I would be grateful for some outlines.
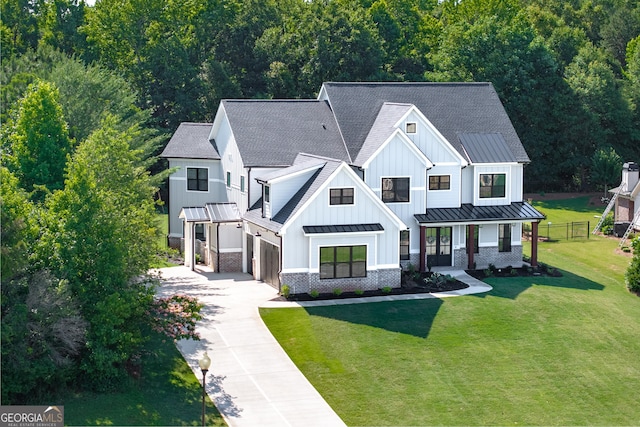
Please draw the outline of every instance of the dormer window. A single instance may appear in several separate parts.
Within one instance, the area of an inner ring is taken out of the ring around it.
[[[413,122],[410,122],[406,123],[406,133],[409,134],[416,134],[417,132],[417,123]]]
[[[502,174],[480,174],[480,179],[479,198],[504,198],[506,194],[506,174],[502,173]]]

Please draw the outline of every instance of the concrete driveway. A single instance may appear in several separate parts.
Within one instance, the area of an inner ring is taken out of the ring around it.
[[[268,285],[254,280],[248,274],[235,274],[213,273],[206,269],[193,272],[184,266],[160,269],[163,283],[157,294],[164,296],[181,293],[196,297],[205,305],[202,312],[204,317],[197,329],[201,336],[201,341],[181,340],[177,346],[199,379],[202,375],[197,362],[206,350],[212,361],[207,378],[207,392],[226,421],[231,426],[345,426],[343,422],[296,367],[267,329],[259,315],[258,307],[277,296],[277,291]]]

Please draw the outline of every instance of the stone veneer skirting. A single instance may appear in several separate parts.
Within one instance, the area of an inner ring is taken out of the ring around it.
[[[305,293],[315,290],[321,293],[328,293],[333,292],[336,288],[346,292],[358,290],[375,290],[387,287],[396,288],[401,286],[401,269],[398,268],[367,271],[367,276],[362,278],[328,279],[320,279],[319,273],[281,273],[280,277],[282,285],[288,285],[292,294]]]
[[[210,251],[211,262],[211,266],[215,272],[223,273],[238,272],[242,272],[242,252],[222,252],[219,254],[214,251]],[[219,266],[217,264],[219,259]]]
[[[503,268],[508,266],[519,267],[523,266],[522,250],[522,246],[512,246],[511,252],[499,252],[497,247],[480,247],[479,253],[474,254],[474,261],[476,265],[476,269],[484,269],[489,267],[489,263],[499,268]],[[464,269],[468,269],[468,256],[465,248],[454,250],[454,266]]]

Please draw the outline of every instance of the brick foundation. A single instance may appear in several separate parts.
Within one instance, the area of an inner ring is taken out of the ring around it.
[[[474,261],[476,265],[476,269],[485,269],[491,264],[499,268],[503,268],[508,266],[519,267],[523,266],[522,251],[522,246],[512,246],[511,252],[499,252],[497,247],[482,247],[479,249],[479,253],[474,254]],[[454,250],[454,266],[463,269],[468,269],[468,256],[465,248]]]
[[[346,292],[358,290],[376,290],[387,286],[394,288],[400,287],[401,281],[401,268],[395,268],[393,269],[387,269],[368,271],[366,277],[360,278],[336,279],[320,279],[319,273],[281,273],[280,276],[281,283],[289,286],[292,294],[297,293],[307,293],[312,290],[316,290],[320,293],[328,293],[333,292],[336,288]]]
[[[242,272],[242,252],[223,252],[219,254],[214,251],[210,251],[211,260],[210,264],[215,272],[223,273],[236,272]],[[219,266],[217,264],[219,259]]]

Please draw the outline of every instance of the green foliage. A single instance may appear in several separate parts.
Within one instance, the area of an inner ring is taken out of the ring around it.
[[[24,97],[18,103],[14,116],[2,137],[2,145],[7,154],[7,163],[18,179],[21,187],[30,192],[44,187],[48,191],[62,188],[65,164],[72,147],[62,109],[58,101],[59,95],[57,88],[53,84],[43,81],[37,81],[29,86]],[[44,197],[41,193],[34,196],[40,200]]]
[[[593,155],[591,162],[591,180],[603,185],[605,196],[607,195],[607,191],[609,184],[619,183],[623,164],[622,158],[618,155],[613,147],[608,147],[607,149],[603,148],[598,149]]]
[[[364,290],[360,288],[359,288],[355,290],[354,289],[354,294],[360,296],[364,294]]]
[[[633,256],[630,264],[626,271],[625,278],[626,285],[629,290],[634,293],[640,295],[640,238],[635,238],[632,242]]]
[[[332,292],[334,296],[338,297],[339,296],[343,293],[342,289],[340,288],[334,288]]]
[[[68,281],[70,288],[79,305],[84,318],[89,322],[86,350],[81,366],[89,381],[108,387],[123,374],[124,363],[137,351],[144,340],[143,328],[148,320],[145,313],[152,301],[153,289],[144,277],[157,251],[155,247],[157,233],[153,195],[155,191],[148,173],[139,166],[141,151],[130,149],[131,133],[114,130],[114,118],[107,118],[101,128],[79,145],[68,166],[65,188],[56,192],[46,201],[47,215],[43,218],[44,230],[37,249],[37,261]]]
[[[382,292],[387,294],[392,292],[392,288],[390,286],[386,286],[382,288],[381,289]]]
[[[287,299],[289,298],[291,290],[289,286],[285,284],[281,286],[281,295],[285,297]]]
[[[21,273],[27,264],[32,245],[37,235],[37,225],[34,221],[34,212],[36,208],[31,204],[25,191],[20,188],[18,180],[6,167],[0,165],[0,223],[2,227],[0,231],[1,280],[5,281]]]
[[[319,291],[315,289],[313,289],[308,292],[308,294],[313,298],[318,298],[319,295]]]
[[[61,389],[74,378],[75,364],[84,344],[87,323],[82,317],[73,299],[67,281],[56,280],[48,271],[40,271],[2,283],[2,404],[23,404]]]

